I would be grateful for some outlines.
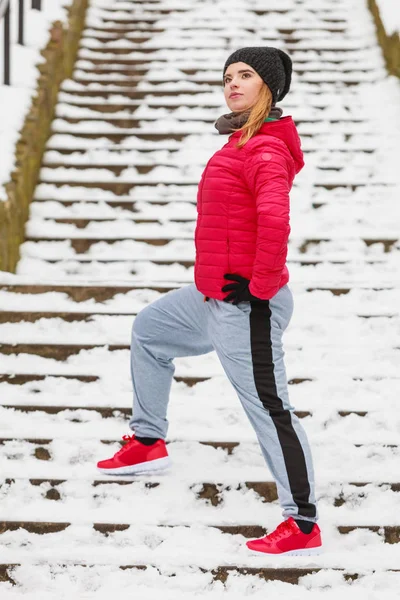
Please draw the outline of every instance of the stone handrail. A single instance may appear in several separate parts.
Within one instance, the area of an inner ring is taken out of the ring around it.
[[[50,39],[46,47],[41,53],[46,61],[38,66],[40,74],[37,81],[36,95],[33,97],[31,107],[25,119],[16,148],[16,168],[11,174],[11,181],[5,185],[7,199],[0,202],[0,270],[14,272],[19,258],[19,248],[24,239],[24,231],[29,212],[29,207],[38,179],[45,146],[51,130],[51,123],[54,117],[58,92],[62,81],[71,76],[85,19],[88,0],[73,0],[69,10],[68,23],[55,22],[50,31]]]
[[[389,73],[398,77],[400,77],[400,32],[395,32],[389,35],[389,34],[385,29],[380,13],[378,5],[376,0],[368,0],[368,5],[371,11],[375,21],[378,39],[383,51]]]

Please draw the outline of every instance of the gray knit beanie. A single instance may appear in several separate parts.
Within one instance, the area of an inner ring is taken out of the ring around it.
[[[268,86],[272,93],[273,99],[273,104],[282,100],[286,95],[290,88],[292,72],[292,61],[288,54],[279,49],[272,47],[246,47],[237,50],[231,54],[224,65],[223,77],[228,66],[233,63],[240,62],[244,62],[253,68]]]

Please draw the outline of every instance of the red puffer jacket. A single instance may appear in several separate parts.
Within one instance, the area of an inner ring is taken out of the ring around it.
[[[288,282],[289,278],[286,262],[288,237],[290,232],[289,217],[289,194],[295,176],[304,166],[300,139],[292,117],[288,116],[275,121],[264,122],[259,131],[239,150],[235,146],[242,132],[235,132],[229,136],[228,142],[210,158],[204,170],[198,187],[197,202],[198,215],[195,236],[196,255],[195,268],[195,283],[198,290],[206,296],[221,300],[228,295],[220,290],[228,282],[224,277],[224,273],[236,273],[250,280],[250,293],[262,299],[270,299]]]

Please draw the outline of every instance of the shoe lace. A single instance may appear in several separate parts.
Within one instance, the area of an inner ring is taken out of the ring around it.
[[[126,442],[115,455],[116,456],[120,456],[135,439],[135,434],[131,435],[124,435],[123,434],[122,439]]]
[[[293,532],[293,528],[291,523],[287,520],[286,520],[277,526],[277,527],[272,533],[267,536],[268,540],[269,541],[274,542],[280,540],[288,531]]]

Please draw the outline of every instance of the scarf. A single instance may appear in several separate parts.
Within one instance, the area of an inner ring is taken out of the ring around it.
[[[250,109],[243,112],[237,113],[233,112],[229,113],[223,115],[218,118],[214,125],[220,134],[225,134],[232,133],[236,129],[242,127],[246,122],[250,114]],[[284,111],[279,107],[273,106],[268,116],[269,119],[280,119]]]

